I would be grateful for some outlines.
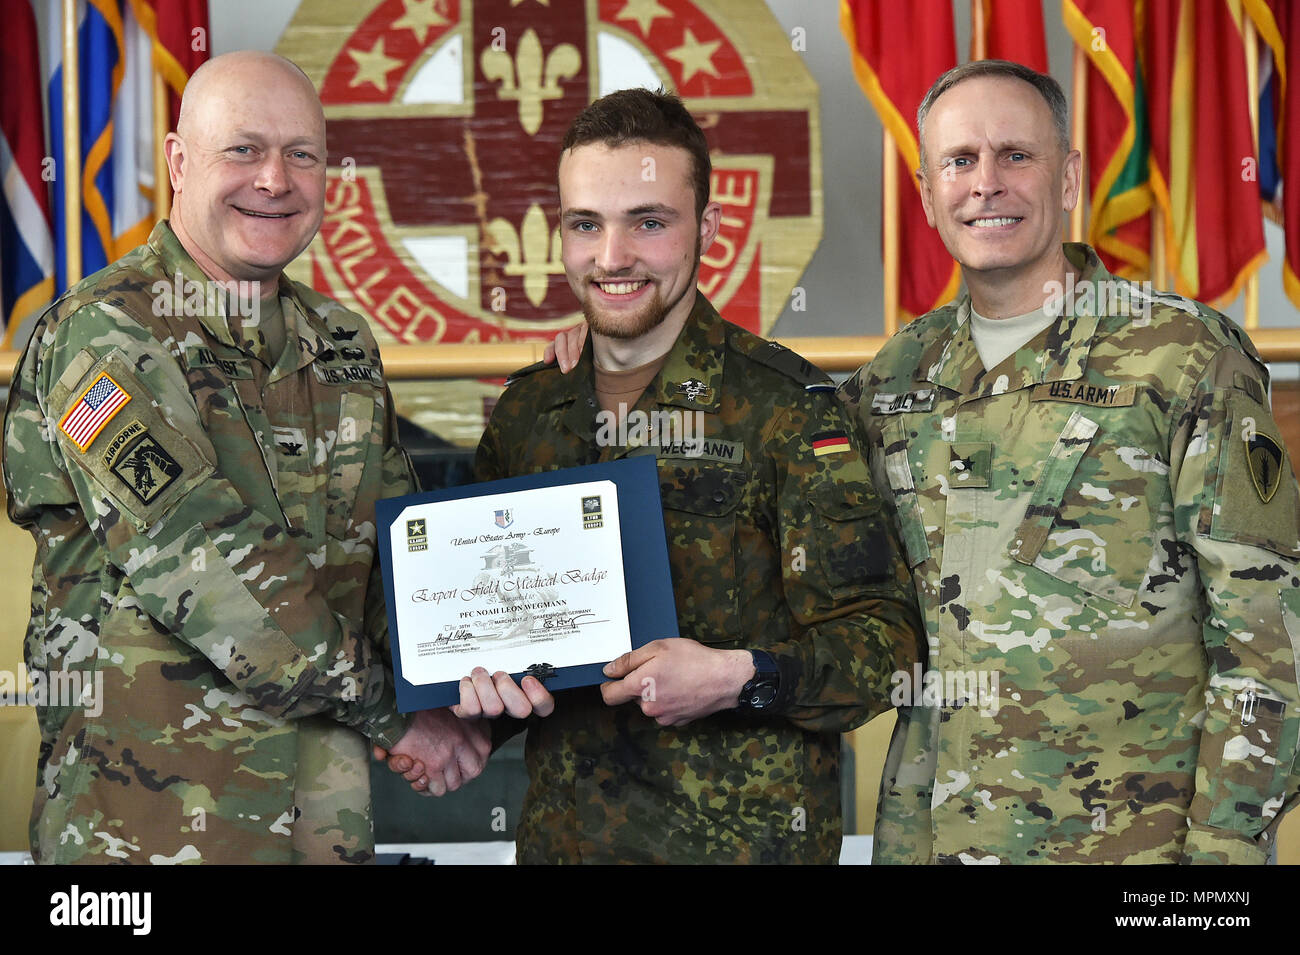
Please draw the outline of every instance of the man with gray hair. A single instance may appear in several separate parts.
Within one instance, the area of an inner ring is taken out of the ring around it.
[[[909,684],[887,758],[874,842],[875,861],[884,863],[1121,862],[1256,863],[1266,861],[1282,816],[1296,801],[1295,761],[1300,730],[1297,644],[1300,640],[1300,493],[1267,401],[1268,371],[1244,332],[1207,306],[1112,277],[1089,246],[1060,242],[1064,215],[1079,200],[1081,160],[1069,147],[1065,99],[1055,80],[1008,61],[980,61],[955,68],[937,80],[918,110],[921,167],[917,172],[926,216],[962,269],[967,295],[908,324],[839,390],[854,415],[877,488],[892,500],[926,623],[929,671]],[[973,690],[997,687],[992,701]]]
[[[438,710],[405,717],[397,712],[376,549],[375,500],[414,489],[376,344],[363,318],[282,274],[313,237],[324,215],[325,118],[311,82],[293,63],[268,53],[240,52],[214,58],[190,77],[177,127],[164,145],[175,198],[170,222],[158,223],[147,243],[69,290],[40,318],[14,374],[5,423],[4,473],[10,518],[33,532],[37,546],[25,663],[49,683],[79,671],[95,699],[58,699],[36,709],[42,735],[31,835],[32,855],[39,863],[361,863],[373,858],[367,739],[403,760],[419,760],[433,792],[453,789],[480,771],[490,746],[485,731]]]

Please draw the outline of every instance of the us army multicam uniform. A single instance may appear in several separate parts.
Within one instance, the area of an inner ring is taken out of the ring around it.
[[[864,432],[876,485],[892,494],[926,622],[932,694],[901,713],[885,769],[874,851],[880,862],[1263,862],[1284,807],[1296,794],[1286,779],[1298,750],[1297,643],[1300,639],[1300,524],[1296,483],[1266,401],[1267,372],[1247,339],[1227,318],[1173,295],[1147,297],[1110,277],[1087,246],[1066,245],[1067,256],[1090,288],[1131,294],[1083,297],[1064,317],[992,370],[985,371],[970,337],[969,299],[925,315],[898,334],[841,389]],[[993,680],[997,698],[979,698]]]
[[[536,366],[505,390],[477,452],[481,481],[656,452],[680,635],[719,649],[762,648],[774,654],[782,673],[778,715],[747,719],[728,710],[674,729],[660,727],[633,703],[608,708],[596,687],[560,692],[553,716],[531,719],[525,753],[531,781],[518,830],[519,862],[836,862],[841,840],[838,767],[839,735],[888,707],[889,673],[916,661],[920,624],[896,537],[863,462],[845,438],[848,422],[825,377],[793,354],[723,321],[702,295],[660,372],[630,412],[703,411],[704,441],[690,450],[669,440],[637,448],[598,445],[590,343],[573,373]],[[836,450],[818,455],[813,443]]]
[[[202,295],[155,294],[206,279],[163,222],[145,245],[78,285],[41,318],[16,371],[5,426],[4,466],[11,518],[32,530],[38,546],[25,657],[29,668],[54,674],[77,670],[102,680],[102,702],[94,708],[67,702],[37,709],[43,737],[32,829],[32,853],[40,862],[364,862],[373,857],[366,736],[391,747],[405,730],[393,696],[381,586],[376,583],[374,501],[412,489],[373,339],[362,319],[301,285],[283,282],[279,290],[290,342],[271,370],[260,330],[218,311],[203,315]]]

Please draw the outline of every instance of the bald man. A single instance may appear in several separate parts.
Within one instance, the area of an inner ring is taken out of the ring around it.
[[[31,833],[32,855],[41,863],[360,863],[374,858],[367,761],[370,743],[419,768],[435,794],[479,773],[490,746],[482,729],[438,711],[404,718],[396,708],[376,545],[374,503],[414,487],[376,345],[363,318],[283,275],[283,268],[309,244],[322,220],[326,161],[324,116],[311,83],[294,64],[270,54],[243,52],[216,58],[195,71],[165,150],[175,196],[171,220],[158,224],[147,243],[71,289],[40,318],[15,373],[6,417],[4,470],[10,518],[30,530],[38,543],[25,657],[36,688],[42,741]]]

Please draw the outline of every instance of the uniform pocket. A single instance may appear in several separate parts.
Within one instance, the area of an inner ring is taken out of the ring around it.
[[[675,462],[659,462],[660,489],[681,635],[706,643],[725,643],[739,638],[739,592],[736,549],[738,512],[745,482],[744,475],[738,470],[720,467],[682,465]]]
[[[863,483],[833,483],[820,486],[812,495],[813,506],[822,520],[822,532],[816,536],[817,557],[832,597],[838,600],[862,596],[892,579],[893,556],[887,534],[883,533],[881,501],[870,486]]]
[[[348,537],[359,504],[358,491],[362,487],[365,471],[373,450],[376,456],[375,467],[379,467],[381,442],[375,432],[375,400],[352,391],[341,394],[339,423],[334,443],[329,455],[330,470],[327,494],[326,532],[329,536],[341,539]],[[366,509],[372,512],[374,501],[370,500]]]
[[[891,418],[883,428],[883,453],[886,472],[891,489],[898,518],[900,535],[902,539],[909,567],[915,567],[930,556],[921,509],[917,497],[909,455],[907,433],[904,421],[900,418]]]
[[[1168,474],[1168,466],[1141,448],[1126,446],[1098,428],[1099,424],[1077,410],[1070,416],[1041,471],[1033,495],[1012,541],[1010,556],[1019,562],[1031,565],[1061,581],[1125,607],[1131,606],[1145,577],[1155,549],[1147,495],[1152,475]]]

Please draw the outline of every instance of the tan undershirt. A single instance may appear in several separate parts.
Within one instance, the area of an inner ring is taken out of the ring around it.
[[[986,369],[991,370],[1013,353],[1025,345],[1055,321],[1055,315],[1049,315],[1042,307],[1023,315],[991,320],[980,315],[971,306],[970,313],[972,338],[978,353]]]
[[[287,340],[286,326],[282,307],[278,293],[260,300],[260,327],[268,348],[270,367],[274,368],[284,350]]]
[[[619,421],[623,420],[628,409],[632,408],[640,398],[645,389],[666,363],[668,352],[651,361],[638,367],[617,371],[607,371],[594,364],[595,378],[594,382],[596,394],[603,410],[616,414]]]

